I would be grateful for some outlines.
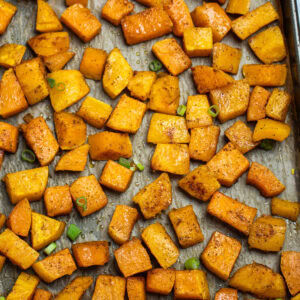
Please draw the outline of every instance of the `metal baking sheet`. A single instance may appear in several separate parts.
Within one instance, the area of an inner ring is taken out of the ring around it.
[[[152,112],[148,111],[145,116],[142,125],[137,134],[131,136],[134,153],[133,157],[145,164],[145,172],[136,172],[128,190],[121,194],[105,189],[109,202],[105,208],[89,217],[81,218],[75,208],[69,216],[59,218],[68,224],[75,223],[83,230],[83,234],[78,238],[77,242],[100,240],[111,240],[107,233],[108,225],[116,205],[121,204],[133,205],[131,198],[144,186],[157,178],[158,174],[151,171],[149,163],[155,147],[146,143],[146,137]],[[178,176],[171,176],[173,188],[173,202],[169,209],[176,208],[192,204],[205,236],[204,242],[189,248],[180,250],[180,256],[174,267],[182,270],[184,262],[189,257],[199,257],[213,232],[217,230],[240,240],[243,246],[241,253],[235,265],[233,272],[242,266],[253,261],[264,264],[279,272],[280,253],[265,253],[248,249],[246,238],[231,228],[206,213],[207,203],[203,203],[189,197],[177,187]],[[85,47],[90,46],[104,49],[108,52],[118,46],[134,70],[147,70],[149,62],[154,58],[150,50],[156,40],[129,47],[125,44],[120,27],[115,27],[102,19],[102,32],[88,44],[84,44],[70,31],[71,45],[70,50],[76,53],[75,58],[67,65],[66,69],[78,69],[83,52]],[[286,186],[286,190],[280,196],[291,201],[298,201],[299,191],[299,174],[296,165],[296,153],[299,145],[296,141],[295,134],[296,130],[293,130],[290,137],[284,143],[277,143],[274,150],[266,152],[258,148],[245,155],[251,161],[256,161],[270,168]],[[35,25],[36,1],[8,0],[18,6],[18,11],[6,33],[0,37],[1,45],[10,42],[24,44],[31,37],[38,33],[34,31]],[[263,198],[255,188],[246,185],[246,175],[245,173],[231,189],[221,188],[221,192],[258,209],[258,216],[264,214],[270,214],[270,199]],[[110,246],[111,260],[106,266],[78,270],[71,276],[60,279],[49,285],[40,282],[40,287],[48,289],[55,294],[71,281],[75,277],[79,275],[91,275],[95,277],[100,274],[119,274],[112,252],[118,247],[113,241]],[[58,155],[51,165],[48,186],[71,184],[77,177],[92,174],[99,178],[105,162],[88,162],[85,172],[77,173],[55,173],[53,168],[59,159]],[[6,121],[12,124],[17,125],[23,123],[23,116],[29,112],[35,117],[42,115],[46,119],[49,126],[53,131],[53,112],[48,98],[22,113]],[[25,163],[20,160],[20,153],[25,147],[24,139],[20,136],[18,152],[14,155],[6,154],[2,169],[0,173],[2,178],[6,173],[14,172],[39,166]],[[7,261],[0,275],[0,295],[7,295],[11,289],[20,271]],[[259,63],[245,41],[241,43],[232,32],[222,40],[227,44],[242,48],[243,52],[239,73],[236,78],[241,78],[241,68],[243,64]],[[299,223],[287,222],[287,229],[284,250],[299,250],[299,242],[300,238]],[[151,223],[157,221],[162,223],[178,245],[175,235],[168,219],[166,211],[155,219],[149,221],[139,220],[131,235],[139,237],[142,229]],[[187,96],[197,94],[189,70],[180,76],[181,103],[186,103]],[[91,89],[90,95],[115,106],[118,100],[111,100],[104,92],[100,82],[86,80]],[[212,299],[218,289],[228,285],[208,271],[207,272],[210,291]],[[12,208],[5,189],[5,185],[1,181],[0,210],[8,215]],[[104,1],[89,0],[89,7],[95,15],[99,18]],[[224,130],[233,124],[238,119],[234,119],[222,125],[215,121],[221,128],[218,150],[225,144]],[[62,0],[48,0],[59,16],[64,11],[65,7]],[[57,242],[59,250],[66,247],[70,248],[72,244],[64,234]],[[192,58],[193,65],[211,65],[211,58]],[[296,112],[292,107],[286,121],[295,129]],[[33,210],[45,213],[43,201],[32,203]],[[203,1],[186,0],[191,11]],[[164,297],[148,293],[148,299],[172,299],[172,295]],[[251,10],[266,2],[265,0],[257,0],[251,2]],[[292,82],[290,74],[285,88],[292,93]],[[85,295],[82,299],[91,299],[94,284]],[[72,112],[78,111],[81,101],[68,109]],[[88,125],[88,134],[94,134],[98,130]],[[33,54],[28,48],[24,59],[32,58]],[[142,11],[143,7],[135,2],[135,12]],[[271,0],[275,7],[280,11],[278,0]],[[191,170],[198,166],[199,162],[191,161]],[[296,174],[292,175],[291,169],[296,169]],[[158,265],[153,258],[154,267]],[[40,259],[45,256],[41,252]],[[245,295],[240,294],[240,300]],[[241,120],[245,121],[244,115]]]

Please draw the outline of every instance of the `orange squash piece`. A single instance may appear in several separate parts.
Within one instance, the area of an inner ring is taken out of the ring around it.
[[[43,62],[50,72],[54,72],[63,69],[66,64],[75,56],[75,53],[70,51],[66,51],[64,52],[58,53],[50,56],[44,57],[43,58]]]
[[[4,225],[6,221],[6,216],[2,213],[0,213],[0,231]]]
[[[270,92],[262,87],[258,86],[255,86],[251,93],[248,107],[247,112],[247,121],[249,122],[253,121],[257,121],[266,117],[266,105],[269,98],[271,94]]]
[[[238,291],[236,289],[226,288],[220,288],[222,289],[218,290],[215,296],[214,300],[238,300]]]
[[[143,277],[131,277],[127,278],[127,283],[126,288],[127,290],[128,300],[146,300],[147,295],[146,297],[145,282],[145,278]]]
[[[52,294],[48,291],[41,289],[37,288],[35,291],[35,293],[33,297],[33,300],[51,300],[52,298]]]
[[[10,3],[3,0],[0,0],[0,34],[2,34],[5,32],[13,17],[17,11],[17,7]]]
[[[160,294],[162,295],[166,295],[170,294],[173,288],[175,281],[175,270],[173,269],[169,269],[157,268],[151,270],[147,272],[147,284],[146,286],[147,292]]]
[[[10,124],[4,122],[0,122],[0,149],[8,152],[15,153],[17,150],[18,145],[18,141],[19,133],[18,128]]]

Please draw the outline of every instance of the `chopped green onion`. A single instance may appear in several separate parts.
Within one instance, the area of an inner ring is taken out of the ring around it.
[[[36,157],[33,151],[32,151],[28,149],[24,150],[23,150],[21,154],[21,159],[24,161],[26,161],[30,163],[34,163],[36,159]]]
[[[141,172],[144,170],[144,166],[140,163],[139,162],[135,162],[135,164],[138,170]]]
[[[68,229],[67,234],[68,237],[73,241],[75,241],[81,233],[82,232],[80,228],[73,224],[71,224]]]
[[[0,300],[5,300],[6,299],[3,295],[2,297],[1,295]]]
[[[84,197],[80,197],[76,199],[76,204],[84,210],[82,211],[86,211],[87,207],[87,201],[86,197],[82,196]],[[81,200],[84,200],[84,203],[81,202]]]
[[[194,270],[199,269],[200,265],[200,262],[198,258],[192,257],[194,258],[191,258],[187,260],[186,259],[185,265],[185,269],[190,270]]]
[[[50,88],[54,88],[56,84],[55,80],[52,78],[47,78],[48,83],[50,87]]]
[[[64,91],[66,87],[65,83],[61,82],[57,83],[55,86],[56,90],[60,91]]]
[[[129,169],[130,169],[131,166],[130,161],[125,158],[121,157],[121,159],[120,157],[118,163],[123,166]]]
[[[219,112],[219,107],[217,105],[213,105],[211,106],[210,106],[208,110],[208,114],[214,118],[218,116]]]
[[[267,151],[272,150],[274,147],[276,142],[274,140],[266,139],[264,140],[262,140],[259,146],[261,146],[259,147]]]
[[[158,60],[152,60],[154,61],[150,62],[149,67],[150,70],[156,72],[160,71],[162,68],[162,63]]]
[[[47,246],[44,250],[44,253],[48,255],[49,255],[55,250],[57,246],[55,242],[53,242]]]
[[[177,114],[181,116],[184,116],[185,113],[187,108],[186,105],[180,105],[177,110]]]

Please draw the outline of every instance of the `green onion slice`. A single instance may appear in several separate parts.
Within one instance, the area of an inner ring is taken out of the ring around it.
[[[187,107],[185,106],[187,105],[180,105],[177,110],[177,113],[178,115],[183,117],[185,115]]]
[[[50,87],[50,88],[54,88],[56,84],[55,80],[52,78],[47,78],[48,83]]]
[[[76,199],[76,204],[80,207],[81,207],[83,211],[86,211],[87,209],[87,201],[86,197],[83,196]],[[82,201],[83,199],[83,203]]]
[[[139,162],[134,162],[138,170],[141,172],[144,170],[144,166]]]
[[[158,60],[152,60],[154,61],[150,62],[149,67],[150,70],[154,72],[157,72],[161,70],[162,68],[162,63]]]
[[[185,269],[190,270],[194,270],[199,269],[200,265],[200,260],[198,258],[194,257],[192,258],[191,258],[187,260],[186,259],[185,265]]]
[[[131,168],[131,164],[130,161],[125,158],[121,157],[121,159],[120,157],[118,163],[123,166],[129,169]]]
[[[0,300],[5,300],[6,299],[3,295],[2,297],[1,295]]]
[[[65,83],[61,82],[57,83],[55,86],[56,90],[60,91],[64,91],[66,87]]]
[[[36,159],[36,157],[33,151],[32,151],[28,149],[24,150],[23,150],[21,154],[21,158],[22,160],[30,163],[34,163]]]
[[[276,142],[274,140],[266,139],[264,140],[262,140],[259,146],[261,146],[259,147],[267,151],[272,150],[274,147]]]
[[[217,117],[220,111],[218,106],[217,105],[213,105],[211,106],[210,106],[208,110],[208,114],[214,118]]]
[[[71,224],[68,229],[67,234],[68,237],[73,241],[75,241],[81,233],[82,232],[81,229],[74,224]]]
[[[48,255],[49,255],[55,250],[57,246],[55,242],[53,242],[47,246],[44,250],[44,253]]]

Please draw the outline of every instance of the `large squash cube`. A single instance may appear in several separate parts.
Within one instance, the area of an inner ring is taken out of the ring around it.
[[[229,0],[228,4],[226,8],[226,12],[230,14],[236,14],[243,15],[249,12],[250,8],[250,4],[251,0]]]
[[[127,283],[126,288],[127,290],[128,300],[146,300],[146,295],[145,282],[145,278],[143,277],[130,277],[128,278],[127,279]]]
[[[251,94],[247,111],[247,121],[249,122],[253,121],[257,121],[266,117],[266,105],[269,98],[271,94],[270,92],[262,87],[258,86],[257,86],[252,90]]]
[[[70,51],[64,51],[66,52],[61,52],[50,56],[44,57],[43,58],[43,62],[50,72],[54,72],[63,69],[66,64],[75,56],[75,53]]]
[[[10,3],[3,0],[0,0],[0,34],[2,34],[5,32],[13,17],[17,11],[17,7]]]
[[[14,44],[12,43],[10,44],[6,43],[0,47],[0,66],[7,68],[9,68],[14,67],[20,64],[24,55],[26,51],[26,46],[18,44]]]
[[[289,219],[292,221],[296,222],[300,213],[300,206],[298,202],[292,202],[285,200],[277,198],[273,198],[271,204],[271,209],[272,215],[276,215],[285,218]]]
[[[8,152],[15,153],[17,150],[19,133],[18,128],[8,123],[4,122],[0,122],[0,149]]]
[[[169,269],[157,268],[151,270],[147,272],[147,277],[146,286],[147,292],[160,294],[162,295],[166,295],[170,294],[173,288],[175,281],[175,270],[173,269]]]
[[[226,288],[220,288],[222,289],[218,290],[215,296],[215,300],[222,300],[227,299],[234,300],[238,300],[238,291],[236,289]]]

